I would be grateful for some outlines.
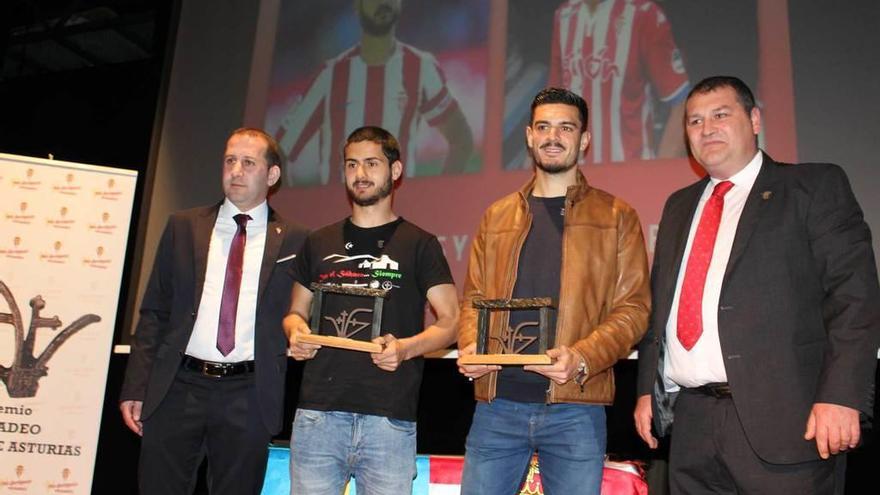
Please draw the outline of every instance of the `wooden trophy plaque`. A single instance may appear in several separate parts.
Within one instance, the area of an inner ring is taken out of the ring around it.
[[[383,307],[384,301],[388,291],[379,289],[313,283],[310,287],[314,294],[311,308],[310,327],[314,333],[319,331],[322,315],[323,300],[325,293],[331,293],[357,297],[373,297],[371,332],[371,340],[380,336]],[[353,332],[348,332],[349,323],[356,314],[369,312],[371,308],[358,308],[343,316],[347,320],[340,324],[335,323],[337,336],[316,334],[296,334],[296,341],[324,346],[371,353],[380,353],[384,349],[383,345],[371,342],[349,338],[353,334],[362,329],[365,323],[361,322],[355,322],[361,327]]]
[[[480,364],[503,365],[548,365],[554,362],[545,352],[554,345],[556,304],[552,298],[521,298],[519,299],[475,300],[472,307],[479,310],[477,330],[476,354],[460,356],[460,363],[467,365]],[[539,354],[519,354],[520,351],[533,341],[534,337],[525,337],[520,334],[524,326],[534,326],[533,322],[520,325],[515,329],[508,328],[500,337],[492,337],[492,339],[498,341],[503,352],[499,354],[487,354],[489,339],[488,330],[491,311],[539,310],[539,334],[538,338]]]

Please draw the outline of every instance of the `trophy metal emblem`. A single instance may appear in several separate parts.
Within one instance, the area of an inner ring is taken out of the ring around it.
[[[313,283],[310,287],[314,293],[311,309],[310,326],[313,332],[318,332],[322,319],[329,320],[333,325],[337,335],[301,334],[296,334],[296,341],[306,343],[371,353],[381,353],[384,347],[382,344],[353,339],[351,336],[370,325],[371,340],[380,336],[383,307],[384,301],[388,294],[387,290],[358,287]],[[349,312],[343,312],[337,317],[322,316],[323,302],[325,293],[330,293],[358,297],[373,297],[373,308],[356,308]],[[361,314],[365,314],[372,313],[372,322],[361,322],[357,317]]]
[[[461,364],[470,365],[476,364],[517,365],[552,364],[553,360],[545,354],[548,349],[553,347],[556,311],[556,302],[551,298],[520,298],[516,299],[474,300],[473,307],[479,310],[478,315],[476,353],[459,357]],[[538,354],[519,354],[537,338],[521,334],[524,327],[534,326],[535,322],[523,323],[512,329],[508,327],[499,337],[489,337],[488,332],[490,311],[539,310]],[[502,353],[494,354],[487,354],[490,339],[498,343]]]

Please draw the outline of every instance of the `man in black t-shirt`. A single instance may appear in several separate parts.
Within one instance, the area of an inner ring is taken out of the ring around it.
[[[290,313],[283,322],[290,344],[290,353],[296,360],[306,360],[291,440],[291,494],[340,493],[350,477],[355,476],[359,493],[411,493],[416,469],[416,411],[423,366],[422,355],[452,344],[458,319],[458,299],[449,268],[437,238],[398,216],[392,210],[392,192],[403,170],[398,143],[390,133],[377,127],[361,127],[348,136],[344,150],[345,182],[353,213],[349,218],[312,232],[294,263],[294,286]],[[388,290],[381,321],[382,335],[373,341],[383,345],[383,352],[370,354],[297,342],[296,335],[312,332],[369,341],[373,298],[325,293],[320,328],[309,328],[307,321],[313,294],[308,287],[314,282]],[[437,321],[423,329],[426,300],[437,315]]]

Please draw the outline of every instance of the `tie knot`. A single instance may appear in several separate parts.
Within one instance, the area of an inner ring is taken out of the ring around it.
[[[730,181],[724,181],[717,183],[713,190],[712,196],[719,197],[723,198],[726,194],[732,188],[734,184]]]
[[[246,224],[251,218],[249,215],[245,214],[236,214],[233,218],[236,223],[239,227],[244,227]]]

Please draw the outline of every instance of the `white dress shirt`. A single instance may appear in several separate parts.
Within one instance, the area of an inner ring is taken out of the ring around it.
[[[266,201],[247,212],[242,212],[226,198],[220,207],[210,240],[204,284],[195,324],[185,354],[204,360],[220,362],[239,362],[254,360],[254,335],[259,279],[265,244],[268,214],[268,207]],[[243,261],[242,277],[236,316],[235,337],[235,347],[227,356],[223,356],[216,347],[220,309],[228,255],[237,226],[233,217],[240,213],[247,213],[251,218],[246,225],[247,236]]]
[[[704,288],[702,304],[702,334],[689,352],[683,347],[677,338],[677,318],[679,298],[692,243],[705,205],[719,179],[711,178],[700,199],[692,221],[678,276],[669,318],[666,325],[666,356],[664,368],[664,383],[667,391],[676,391],[681,386],[691,388],[714,382],[728,382],[718,332],[718,309],[723,280],[737,228],[745,203],[762,165],[762,155],[759,151],[746,167],[728,179],[734,185],[724,197],[724,206]]]

